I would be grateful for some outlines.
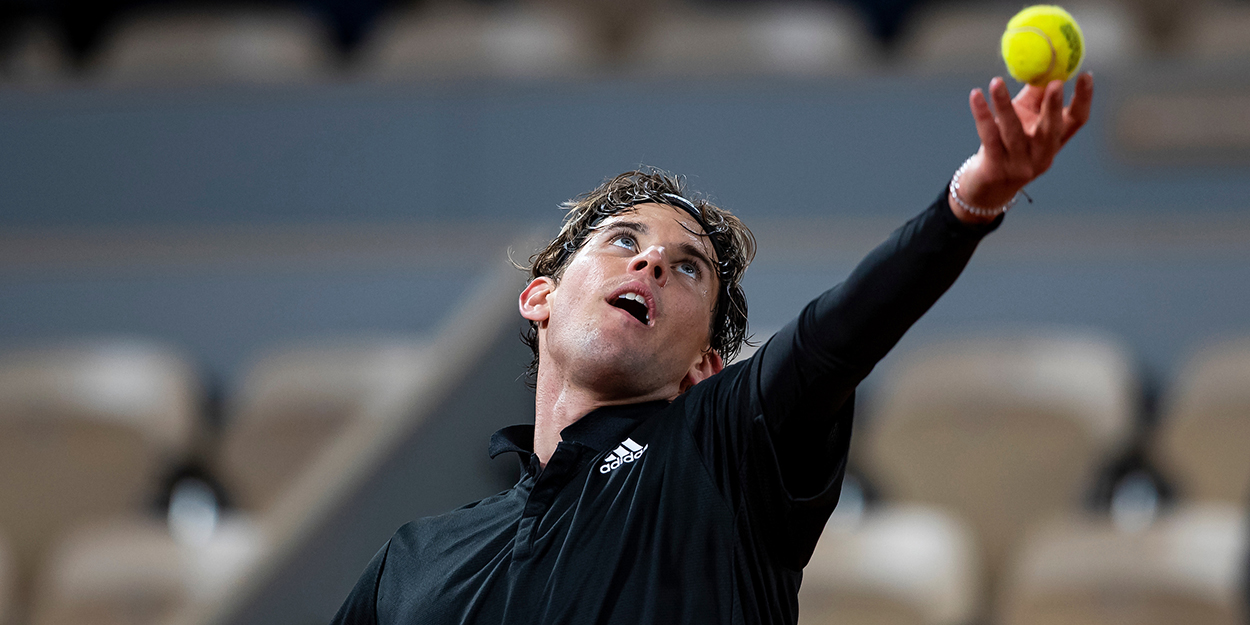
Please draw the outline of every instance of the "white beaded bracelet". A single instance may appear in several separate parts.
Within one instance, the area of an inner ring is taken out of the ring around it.
[[[952,200],[964,210],[975,216],[982,217],[996,217],[1006,212],[1016,203],[1019,197],[1019,192],[1014,196],[1004,205],[997,208],[991,209],[976,207],[969,205],[957,194],[960,187],[960,178],[967,169],[975,155],[968,158],[955,172],[952,178],[949,188],[949,194]]]

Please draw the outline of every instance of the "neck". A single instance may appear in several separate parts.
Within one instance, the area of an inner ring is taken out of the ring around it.
[[[603,406],[639,403],[660,399],[672,399],[679,394],[679,389],[660,389],[647,395],[624,397],[608,395],[576,384],[558,372],[540,367],[537,378],[536,388],[534,450],[542,466],[546,465],[561,440],[560,432],[592,411]]]

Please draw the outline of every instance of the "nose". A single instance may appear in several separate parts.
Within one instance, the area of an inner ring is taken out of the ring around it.
[[[667,283],[668,273],[664,260],[666,251],[660,246],[652,246],[635,256],[630,265],[630,272],[649,273],[661,288]]]

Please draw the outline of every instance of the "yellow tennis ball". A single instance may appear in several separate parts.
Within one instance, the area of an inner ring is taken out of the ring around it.
[[[1062,8],[1052,5],[1038,5],[1026,8],[1015,15],[1008,23],[1001,41],[1002,55],[1010,75],[1018,81],[1040,86],[1057,79],[1066,81],[1078,70],[1083,59],[1085,48],[1081,29],[1071,15]]]

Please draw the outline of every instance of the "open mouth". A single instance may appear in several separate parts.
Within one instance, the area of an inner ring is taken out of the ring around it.
[[[625,311],[645,325],[649,325],[649,309],[643,297],[636,293],[625,293],[611,300],[610,304]]]

